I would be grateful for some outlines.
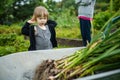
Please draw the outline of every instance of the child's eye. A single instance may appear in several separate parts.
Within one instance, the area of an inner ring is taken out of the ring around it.
[[[41,19],[47,19],[45,18],[38,18]]]
[[[43,18],[38,18],[41,19]]]

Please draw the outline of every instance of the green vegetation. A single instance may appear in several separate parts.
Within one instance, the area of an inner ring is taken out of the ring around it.
[[[26,51],[28,50],[29,42],[28,40],[24,40],[24,36],[21,35],[21,30],[20,32],[21,27],[19,27],[19,25],[14,24],[10,26],[2,25],[0,25],[0,56],[2,56],[17,52]]]
[[[80,32],[80,28],[78,27],[64,28],[59,27],[55,29],[57,30],[56,31],[57,37],[62,38],[66,38],[75,39],[79,39],[77,38],[81,39]]]
[[[14,33],[9,33],[5,34],[0,34],[0,56],[2,56],[17,52],[26,51],[27,51],[28,45],[29,47],[29,42],[24,40],[23,36],[20,36]]]
[[[98,34],[95,35],[92,40],[91,43],[84,48],[75,52],[75,53],[64,58],[63,58],[56,60],[55,61],[55,68],[59,70],[60,70],[57,75],[50,77],[53,79],[61,79],[61,78],[66,80],[73,79],[80,77],[86,76],[88,75],[92,75],[96,72],[102,71],[101,72],[117,69],[119,69],[120,67],[120,35],[120,27],[115,26],[117,25],[112,26],[115,22],[120,20],[120,17],[113,20],[109,20],[109,24],[110,24],[109,28],[106,28],[105,26],[105,29],[108,29],[104,32],[100,32],[105,30],[104,29],[104,26],[103,25],[102,30],[99,31]],[[105,25],[107,24],[108,26],[108,22],[106,22]],[[119,11],[116,13],[120,13],[120,9]],[[115,29],[114,30],[114,31],[111,30]],[[114,16],[117,14],[113,15]]]
[[[94,17],[94,19],[93,24],[95,29],[100,30],[105,23],[105,22],[109,20],[109,18],[115,13],[110,13],[110,11],[106,11],[102,12],[99,12],[99,14],[96,14]]]

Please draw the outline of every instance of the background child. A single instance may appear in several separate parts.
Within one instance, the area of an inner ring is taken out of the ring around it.
[[[42,6],[39,6],[35,8],[34,11],[32,18],[26,22],[24,26],[23,26],[21,31],[23,35],[29,36],[30,40],[30,46],[28,50],[39,50],[48,49],[52,49],[53,47],[57,47],[56,35],[55,28],[57,24],[55,21],[49,20],[48,19],[49,14],[46,8]],[[30,24],[35,24],[36,22],[36,25],[32,25]]]
[[[78,17],[80,21],[80,28],[83,41],[83,46],[86,46],[88,42],[89,44],[91,40],[91,21],[93,17],[94,9],[94,7],[96,0],[76,0],[76,4],[78,5]]]

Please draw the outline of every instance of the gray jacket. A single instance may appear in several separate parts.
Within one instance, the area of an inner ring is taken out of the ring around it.
[[[93,18],[94,8],[94,7],[96,0],[75,0],[75,2],[78,6],[78,16],[85,16],[91,18]]]

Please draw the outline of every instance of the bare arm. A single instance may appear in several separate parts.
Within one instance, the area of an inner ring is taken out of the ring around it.
[[[33,15],[31,19],[27,21],[28,23],[33,24],[35,23],[35,16]]]
[[[82,0],[75,0],[75,4],[77,4],[81,3]]]
[[[91,4],[91,2],[87,3],[80,3],[81,6],[87,6]]]
[[[82,0],[77,0],[74,2],[78,5],[82,6],[86,6],[90,5],[92,1],[91,0],[85,1],[87,2],[82,2]]]
[[[30,28],[29,28],[31,24],[34,24],[35,22],[35,17],[33,15],[32,18],[25,23],[21,30],[22,34],[27,35],[25,36],[29,36],[29,32]]]

